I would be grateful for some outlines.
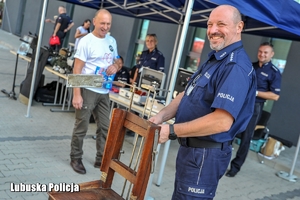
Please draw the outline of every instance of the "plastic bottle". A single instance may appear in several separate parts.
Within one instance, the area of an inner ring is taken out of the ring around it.
[[[104,71],[102,72],[103,76],[103,77],[105,81],[103,83],[103,88],[110,90],[112,89],[113,82],[115,75],[116,74],[108,75],[107,76],[106,71]]]

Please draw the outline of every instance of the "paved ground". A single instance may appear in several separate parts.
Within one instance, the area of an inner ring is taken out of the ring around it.
[[[74,113],[52,112],[48,109],[52,108],[43,105],[34,101],[30,111],[32,117],[26,117],[28,107],[17,100],[12,100],[0,92],[0,199],[12,199],[16,200],[23,199],[36,200],[47,199],[47,192],[12,192],[13,186],[16,191],[18,186],[22,183],[27,184],[46,184],[53,183],[57,184],[62,183],[79,183],[93,180],[101,178],[99,169],[95,169],[93,165],[95,154],[95,141],[91,138],[95,131],[95,125],[91,124],[86,138],[84,142],[84,152],[83,161],[87,170],[87,175],[80,175],[74,172],[69,165],[70,138],[74,122]],[[220,181],[219,187],[217,191],[216,200],[282,200],[300,199],[300,182],[290,182],[277,177],[275,173],[281,170],[289,171],[292,164],[295,148],[293,147],[282,152],[279,158],[260,164],[255,153],[251,151],[244,166],[239,174],[234,178],[223,177]],[[15,57],[9,51],[11,48],[16,50],[20,43],[19,38],[6,32],[0,30],[0,89],[5,89],[11,91],[12,87]],[[176,152],[178,145],[174,140],[171,144],[164,174],[160,187],[156,187],[157,175],[160,167],[161,153],[158,158],[158,163],[149,194],[155,199],[160,200],[170,199],[173,188],[175,160]],[[16,79],[16,84],[20,84],[24,78],[25,70],[27,63],[20,59]],[[45,72],[46,77],[45,82],[47,83],[57,79],[55,76]],[[300,163],[298,159],[294,174],[300,176]],[[131,146],[132,138],[127,138],[124,148]],[[15,87],[15,92],[19,95],[19,87]],[[119,187],[117,182],[114,187]],[[161,152],[165,146],[162,145]]]

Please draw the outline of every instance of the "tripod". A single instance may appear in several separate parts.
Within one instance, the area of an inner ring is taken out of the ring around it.
[[[16,59],[15,68],[14,72],[14,76],[12,88],[11,92],[9,92],[4,89],[1,90],[1,92],[7,95],[10,99],[17,100],[17,98],[14,90],[15,86],[15,82],[17,70],[17,67],[19,55],[17,52]]]

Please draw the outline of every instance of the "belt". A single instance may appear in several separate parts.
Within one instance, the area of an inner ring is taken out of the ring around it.
[[[222,148],[226,146],[230,146],[232,143],[232,141],[223,142],[223,143],[211,141],[203,140],[200,139],[195,137],[189,137],[187,138],[186,139],[186,146],[194,148]],[[182,143],[179,141],[180,145]],[[178,139],[180,140],[180,138]]]

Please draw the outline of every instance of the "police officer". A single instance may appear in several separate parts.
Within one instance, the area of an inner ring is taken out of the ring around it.
[[[120,60],[119,58],[117,62],[119,68],[117,69],[119,70],[116,74],[114,78],[114,80],[113,84],[120,87],[130,87],[120,82],[117,81],[121,81],[125,83],[130,84],[130,76],[128,70],[123,65],[124,63],[123,58],[124,57],[120,56]]]
[[[267,42],[261,44],[258,50],[258,61],[252,64],[256,72],[257,82],[257,87],[255,104],[254,109],[254,113],[248,125],[246,130],[241,134],[241,142],[235,158],[231,162],[231,166],[230,170],[225,175],[229,177],[234,177],[240,170],[247,156],[250,145],[251,139],[254,133],[255,127],[261,115],[265,100],[273,100],[277,101],[279,98],[281,82],[281,74],[278,68],[277,68],[272,64],[271,60],[274,55],[273,45]]]
[[[148,67],[148,68],[164,72],[165,60],[165,59],[162,53],[157,48],[157,44],[158,42],[156,34],[147,34],[145,41],[147,49],[148,50],[143,51],[138,62],[136,67],[137,67],[138,70],[136,70],[137,75],[137,79],[136,80],[138,86],[140,75],[144,67]]]
[[[175,186],[172,198],[173,200],[182,199],[213,199],[215,195],[219,180],[224,174],[230,161],[232,149],[231,143],[235,135],[245,130],[248,123],[253,113],[253,108],[255,100],[256,84],[256,77],[250,60],[243,47],[241,40],[241,34],[244,24],[241,18],[241,14],[235,7],[227,5],[221,5],[214,9],[211,13],[208,20],[207,35],[210,45],[213,50],[209,55],[208,59],[192,76],[184,92],[180,93],[172,102],[153,117],[148,120],[154,123],[161,124],[159,143],[164,143],[169,139],[174,140],[178,138],[180,145],[177,156],[176,163],[176,167]],[[169,125],[161,123],[170,119],[175,117],[175,124]]]
[[[58,52],[62,46],[63,45],[63,41],[65,37],[67,32],[73,27],[74,23],[72,19],[66,14],[66,8],[63,6],[59,6],[58,9],[59,16],[54,21],[50,19],[46,19],[45,22],[50,22],[55,24],[52,36],[58,36],[60,40],[60,45],[55,46],[57,47],[51,46],[51,48]]]

